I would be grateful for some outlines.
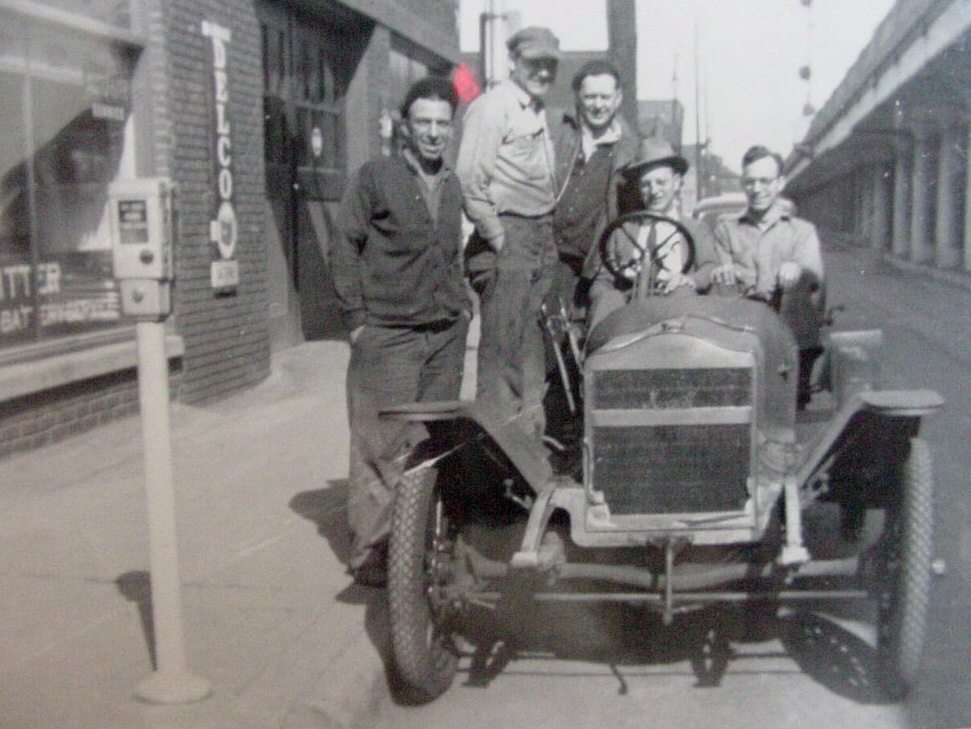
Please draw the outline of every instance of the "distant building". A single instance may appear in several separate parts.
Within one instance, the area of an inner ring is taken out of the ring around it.
[[[681,197],[682,210],[691,212],[698,200],[729,192],[741,192],[740,176],[725,165],[722,157],[708,152],[706,146],[702,145],[700,157],[698,146],[691,144],[682,146],[681,153],[691,165],[684,179]],[[699,160],[701,174],[699,175]],[[700,194],[698,187],[701,183]]]
[[[638,112],[637,119],[637,128],[642,137],[660,137],[671,143],[677,150],[681,150],[684,118],[684,106],[678,99],[659,99],[657,100],[638,100],[637,105]]]
[[[797,202],[801,214],[813,220],[824,234],[883,251],[900,261],[971,273],[971,166],[968,153],[971,127],[971,16],[966,0],[898,0],[829,100],[816,115],[803,141],[789,155],[786,165],[790,181],[786,193]]]

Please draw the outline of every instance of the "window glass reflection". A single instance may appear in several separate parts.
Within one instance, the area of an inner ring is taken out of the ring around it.
[[[120,323],[118,292],[111,270],[110,235],[106,208],[108,186],[118,175],[124,149],[124,133],[130,110],[132,60],[128,51],[109,40],[96,39],[24,22],[16,43],[5,32],[0,38],[0,97],[8,102],[0,107],[0,122],[5,133],[0,139],[0,348],[97,330]]]

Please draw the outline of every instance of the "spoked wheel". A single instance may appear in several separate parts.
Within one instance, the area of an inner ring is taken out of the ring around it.
[[[421,468],[405,474],[396,491],[390,540],[388,586],[394,670],[408,699],[420,703],[431,701],[446,691],[451,684],[457,669],[457,656],[451,638],[457,612],[448,594],[448,588],[454,577],[453,563],[457,530],[447,514],[437,483],[437,469]]]
[[[609,225],[599,240],[599,254],[606,269],[617,279],[632,281],[638,276],[644,267],[650,265],[656,269],[661,266],[669,268],[673,265],[678,273],[686,273],[691,270],[695,259],[695,246],[693,238],[685,226],[677,220],[658,214],[645,211],[637,211],[620,216]],[[631,231],[638,229],[644,231],[642,235]]]
[[[893,699],[903,698],[915,684],[925,644],[931,575],[933,524],[933,487],[932,458],[927,442],[915,437],[911,440],[909,457],[902,467],[899,498],[888,509],[885,535],[877,569],[877,642],[878,676],[885,691]]]

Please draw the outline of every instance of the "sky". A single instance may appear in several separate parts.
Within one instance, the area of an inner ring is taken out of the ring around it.
[[[723,157],[728,167],[737,170],[740,157],[751,144],[762,143],[786,155],[804,135],[812,118],[802,114],[807,101],[820,109],[870,39],[876,27],[893,5],[895,0],[811,0],[808,8],[802,0],[636,0],[638,45],[637,99],[670,99],[675,93],[686,109],[683,142],[694,143],[696,123],[695,82],[698,78],[701,138],[710,140],[710,151]],[[606,0],[490,0],[460,0],[461,50],[478,50],[478,15],[491,5],[497,11],[520,11],[523,25],[547,25],[558,35],[564,50],[605,50],[607,43]],[[802,80],[798,71],[805,65],[813,71],[809,82]],[[569,84],[569,79],[558,79],[558,83]]]

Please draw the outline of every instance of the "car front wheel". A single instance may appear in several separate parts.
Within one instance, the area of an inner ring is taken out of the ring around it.
[[[878,676],[887,694],[894,699],[903,698],[916,682],[925,643],[932,571],[933,505],[932,455],[926,442],[915,437],[910,443],[910,455],[901,467],[899,496],[888,508],[883,547],[878,561],[877,614],[877,642]]]
[[[457,532],[444,503],[436,469],[423,467],[404,475],[396,490],[390,543],[388,584],[394,673],[401,683],[399,687],[408,700],[420,703],[431,701],[446,691],[451,684],[457,669],[457,656],[452,640],[456,609],[449,595],[449,586],[454,580],[454,560]]]

